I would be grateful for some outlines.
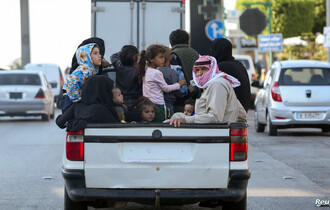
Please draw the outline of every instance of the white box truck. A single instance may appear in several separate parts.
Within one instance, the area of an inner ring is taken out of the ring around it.
[[[92,36],[101,37],[105,42],[105,58],[108,60],[111,55],[121,50],[122,46],[130,44],[135,46],[140,50],[146,49],[151,43],[160,43],[169,46],[169,36],[172,31],[180,28],[184,29],[184,5],[181,0],[100,0],[92,0]]]

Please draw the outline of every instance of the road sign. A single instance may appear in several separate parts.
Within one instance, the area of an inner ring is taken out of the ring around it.
[[[254,9],[246,9],[243,13],[239,18],[240,22],[240,27],[244,33],[245,32],[247,35],[254,36],[260,34],[265,28],[267,24],[266,22],[266,18],[265,14],[258,9],[256,8],[252,8]]]
[[[247,35],[243,33],[239,26],[239,18],[241,14],[241,10],[227,10],[226,14],[226,18],[224,22],[226,27],[226,34],[224,34],[228,37],[243,37]]]
[[[323,44],[324,48],[330,48],[330,26],[326,26],[328,27],[324,27],[323,32],[324,38],[324,42]]]
[[[281,51],[283,50],[283,46],[282,41],[283,43],[282,34],[271,34],[269,35],[258,35],[258,44],[259,52],[266,52]]]
[[[239,21],[239,18],[241,14],[241,10],[227,10],[226,15],[226,20],[233,21]]]
[[[212,20],[208,22],[205,27],[205,33],[207,37],[211,40],[213,40],[217,38],[222,38],[224,34],[224,32],[223,23],[221,21],[217,20]]]

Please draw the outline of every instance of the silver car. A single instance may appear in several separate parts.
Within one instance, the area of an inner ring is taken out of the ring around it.
[[[8,71],[0,71],[0,116],[26,116],[30,115],[34,116],[39,115],[41,116],[43,121],[48,121],[54,117],[54,98],[50,86],[42,72],[35,72],[24,70],[12,70]]]
[[[277,135],[277,130],[282,128],[305,127],[310,127],[321,128],[323,132],[330,132],[330,64],[326,62],[303,60],[296,60],[294,61],[281,61],[275,62],[267,73],[263,85],[261,86],[254,82],[252,85],[260,88],[255,100],[255,127],[257,132],[264,132],[265,127],[269,135]]]

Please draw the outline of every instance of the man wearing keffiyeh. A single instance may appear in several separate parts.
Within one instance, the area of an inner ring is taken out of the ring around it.
[[[195,116],[186,116],[182,113],[175,113],[172,118],[168,122],[176,127],[176,126],[180,126],[180,123],[223,123],[242,122],[246,121],[247,116],[243,107],[237,99],[233,87],[239,86],[240,82],[235,78],[219,70],[215,58],[211,56],[201,56],[195,63],[193,70],[193,78],[195,83],[198,87],[203,89],[203,92],[200,98],[196,100],[195,109]]]

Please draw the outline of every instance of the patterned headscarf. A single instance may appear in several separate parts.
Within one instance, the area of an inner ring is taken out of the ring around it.
[[[65,89],[71,101],[76,102],[80,100],[81,98],[81,88],[84,83],[89,76],[97,74],[99,70],[99,67],[95,67],[92,61],[91,56],[92,49],[96,46],[97,47],[96,43],[92,43],[79,47],[76,52],[76,56],[79,67],[68,77],[64,86],[63,89]]]
[[[220,71],[219,69],[215,58],[211,56],[205,55],[206,56],[202,56],[198,59],[196,61],[193,67],[193,78],[196,85],[200,88],[205,88],[209,86],[214,80],[220,77],[222,77],[228,80],[232,85],[232,87],[235,87],[240,86],[240,83],[236,78],[229,75],[225,73]],[[208,71],[201,76],[197,77],[196,74],[196,68],[199,67],[205,67],[209,69],[209,71]]]

